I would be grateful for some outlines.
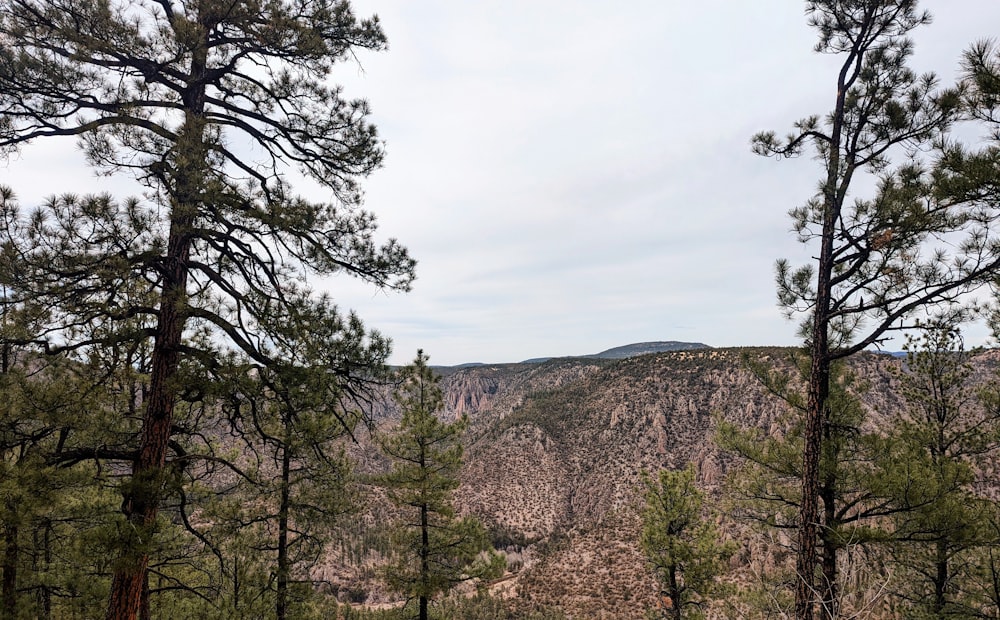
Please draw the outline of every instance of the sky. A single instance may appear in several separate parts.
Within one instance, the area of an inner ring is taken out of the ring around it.
[[[830,110],[839,58],[813,53],[815,37],[805,21],[804,3],[796,0],[702,0],[695,2],[652,0],[354,0],[358,16],[378,15],[389,40],[388,52],[363,54],[334,73],[348,96],[368,99],[387,152],[384,166],[363,182],[366,208],[378,216],[382,236],[397,238],[419,262],[412,292],[385,292],[342,278],[313,282],[395,342],[392,363],[407,363],[421,347],[436,365],[515,361],[544,356],[583,355],[634,342],[676,340],[725,346],[796,345],[796,321],[786,321],[777,305],[773,277],[775,259],[807,262],[811,250],[795,242],[787,212],[813,195],[822,171],[811,157],[779,161],[752,155],[749,138],[763,129],[786,134],[798,118]],[[913,67],[953,81],[961,53],[971,42],[1000,34],[1000,3],[995,0],[939,0],[922,3],[934,16],[934,23],[916,32]],[[33,145],[0,167],[0,183],[14,187],[24,205],[55,192],[105,189],[116,181],[93,176],[73,143]]]

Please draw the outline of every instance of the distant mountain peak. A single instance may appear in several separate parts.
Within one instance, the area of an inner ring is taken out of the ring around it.
[[[636,343],[616,347],[594,354],[568,357],[611,359],[623,359],[648,354],[664,352],[711,348],[708,344],[674,341],[656,341]],[[554,359],[551,357],[525,359],[522,363],[539,363]]]
[[[674,341],[657,341],[653,342],[648,342],[636,343],[612,348],[586,357],[592,357],[610,359],[619,359],[654,353],[710,348],[710,346],[702,343],[698,343]]]

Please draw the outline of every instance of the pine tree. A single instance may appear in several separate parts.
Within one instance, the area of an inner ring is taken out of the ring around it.
[[[452,502],[453,491],[458,487],[463,451],[460,438],[468,423],[464,417],[452,423],[442,422],[435,414],[443,408],[443,400],[438,378],[426,363],[428,358],[420,351],[413,363],[401,372],[402,383],[394,397],[404,412],[398,430],[380,442],[382,449],[393,462],[392,471],[379,478],[392,502],[404,511],[404,520],[393,536],[394,550],[399,558],[383,572],[392,589],[417,602],[419,620],[428,620],[429,602],[461,582],[498,576],[504,569],[504,557],[492,550],[486,529],[473,517],[457,517]]]
[[[645,500],[641,545],[648,561],[655,570],[668,604],[664,615],[672,620],[704,618],[704,605],[718,588],[716,580],[734,549],[731,544],[721,543],[718,531],[702,512],[703,495],[695,486],[695,469],[690,463],[686,469],[677,471],[661,470],[656,479],[644,474]]]
[[[239,350],[259,364],[269,365],[265,325],[308,289],[301,282],[309,274],[345,273],[382,287],[406,290],[412,280],[414,263],[394,240],[376,245],[374,216],[361,210],[358,180],[379,166],[383,153],[364,101],[344,99],[340,88],[326,86],[332,67],[362,49],[382,50],[386,40],[376,19],[357,20],[346,0],[252,2],[139,0],[78,2],[67,0],[3,0],[0,11],[0,149],[10,152],[31,141],[57,136],[76,136],[90,163],[103,173],[132,175],[147,187],[148,202],[63,194],[24,216],[9,190],[2,190],[0,282],[15,300],[35,300],[53,310],[47,326],[24,340],[52,354],[152,340],[150,379],[130,480],[122,485],[123,511],[134,533],[116,560],[107,618],[131,620],[148,612],[148,551],[168,480],[175,407],[184,396],[183,366],[212,367],[219,342]],[[283,179],[287,166],[296,167],[329,191],[333,204],[298,198]]]
[[[910,471],[906,464],[887,454],[882,436],[872,428],[858,395],[866,391],[844,361],[831,367],[832,380],[827,405],[828,416],[821,457],[819,495],[823,528],[817,533],[821,580],[818,584],[823,614],[830,617],[854,613],[871,602],[866,589],[881,591],[881,581],[868,586],[867,581],[881,578],[879,568],[866,559],[860,568],[845,559],[845,551],[855,549],[855,556],[871,553],[892,536],[886,520],[907,507],[898,504],[899,490],[907,486]],[[787,404],[788,414],[782,421],[783,427],[778,435],[721,421],[716,440],[722,449],[740,457],[742,464],[729,478],[736,504],[736,515],[782,539],[797,528],[802,501],[801,481],[804,422],[807,400],[803,386],[808,376],[809,362],[804,354],[798,351],[791,354],[790,367],[776,368],[762,362],[751,362],[751,368],[768,390]],[[852,580],[851,588],[843,587],[847,577]],[[844,607],[844,599],[851,599],[852,606]]]
[[[86,608],[85,615],[93,615],[94,596],[106,595],[107,582],[94,559],[94,533],[109,526],[112,507],[116,505],[106,476],[77,458],[80,441],[88,441],[108,419],[104,416],[111,399],[107,386],[94,386],[95,366],[81,362],[41,356],[28,348],[14,344],[30,329],[30,323],[45,314],[38,307],[4,305],[0,305],[0,493],[0,528],[3,532],[0,599],[3,604],[0,617],[13,619],[26,617],[53,618]],[[108,426],[99,433],[102,438],[109,439]]]
[[[989,233],[998,211],[969,189],[968,168],[954,165],[958,156],[947,138],[947,130],[964,113],[962,89],[939,90],[934,75],[916,75],[907,65],[913,49],[907,33],[931,20],[927,13],[918,10],[916,0],[810,0],[805,3],[810,22],[819,33],[817,52],[840,54],[844,59],[836,76],[834,108],[826,116],[810,116],[796,123],[794,133],[782,141],[771,131],[754,137],[754,150],[761,155],[795,156],[810,144],[824,167],[818,193],[803,206],[790,211],[796,232],[803,243],[818,243],[816,265],[792,269],[786,260],[777,262],[778,300],[789,314],[805,313],[802,331],[810,357],[802,462],[802,500],[798,517],[796,619],[813,620],[817,603],[818,535],[825,525],[819,510],[823,437],[828,431],[831,364],[871,346],[880,344],[898,330],[908,328],[921,313],[969,299],[966,294],[984,284],[1000,265],[1000,250]],[[878,183],[873,197],[866,199],[852,195],[858,181],[868,175]],[[934,146],[941,147],[933,161],[921,157]],[[907,158],[904,164],[893,167],[893,157]]]
[[[897,562],[904,577],[896,593],[909,602],[908,617],[947,618],[978,617],[967,584],[972,581],[978,549],[998,544],[989,522],[994,510],[987,498],[975,492],[976,476],[987,470],[1000,451],[1000,410],[995,385],[985,387],[974,377],[970,359],[975,352],[966,351],[958,328],[948,321],[927,324],[919,340],[912,336],[908,341],[906,370],[899,379],[907,407],[893,416],[891,434],[886,443],[887,459],[907,464],[910,470],[908,485],[899,489],[898,504],[912,506],[896,515]]]
[[[274,567],[274,579],[261,584],[244,579],[244,598],[254,588],[274,591],[274,616],[280,620],[294,616],[293,608],[313,590],[307,572],[321,558],[328,539],[343,515],[355,509],[356,497],[350,490],[350,467],[342,443],[366,417],[365,408],[375,395],[365,389],[365,381],[377,386],[385,381],[383,363],[390,343],[377,334],[367,333],[356,316],[345,320],[323,299],[305,300],[294,308],[297,315],[282,317],[270,327],[272,356],[281,363],[266,367],[234,360],[226,371],[222,408],[231,421],[230,430],[239,440],[242,450],[237,465],[245,476],[222,502],[228,514],[217,513],[205,534],[217,539],[221,528],[227,537],[240,539],[237,548],[253,550],[245,557],[237,554],[229,571],[235,580],[237,565],[265,561]],[[364,370],[364,377],[339,376],[330,369]],[[217,546],[235,548],[232,543],[221,539]]]

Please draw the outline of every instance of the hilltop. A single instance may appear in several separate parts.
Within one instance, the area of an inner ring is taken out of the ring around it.
[[[608,349],[599,353],[576,356],[564,356],[577,358],[622,359],[654,353],[711,348],[708,344],[676,341],[654,341],[629,344]],[[555,358],[555,356],[526,359],[519,363],[525,364],[534,363],[541,363]]]

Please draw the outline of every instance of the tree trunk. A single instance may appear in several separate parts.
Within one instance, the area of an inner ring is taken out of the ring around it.
[[[936,544],[936,560],[935,564],[936,572],[934,582],[934,599],[932,608],[934,617],[944,617],[944,613],[947,602],[947,588],[949,576],[948,544],[946,540],[939,540]]]
[[[208,33],[213,24],[197,23],[178,23],[179,28],[203,29],[201,44],[191,50],[190,86],[182,95],[185,116],[174,146],[174,152],[166,155],[165,168],[173,167],[173,175],[164,174],[165,189],[170,198],[170,227],[166,251],[162,265],[162,286],[151,361],[151,377],[137,459],[133,464],[132,478],[124,491],[123,511],[136,540],[126,540],[113,575],[107,620],[136,620],[141,611],[143,618],[148,616],[147,574],[149,559],[147,545],[153,533],[162,491],[162,480],[172,428],[172,416],[178,389],[174,382],[180,361],[179,350],[187,317],[185,311],[189,270],[188,261],[192,245],[191,232],[204,192],[204,173],[207,162],[208,147],[204,141],[206,88],[203,79],[206,73],[208,57]]]
[[[153,534],[161,494],[162,478],[172,426],[172,417],[177,388],[172,384],[179,365],[179,351],[185,319],[180,312],[186,294],[187,260],[190,249],[189,236],[186,232],[193,218],[186,214],[173,222],[168,243],[164,289],[161,297],[156,338],[153,351],[149,398],[145,411],[138,458],[133,465],[132,479],[124,490],[123,510],[135,539],[125,540],[113,577],[107,620],[135,620],[139,616],[149,558],[146,548]]]
[[[989,558],[989,564],[991,583],[990,596],[993,609],[991,610],[994,618],[1000,618],[1000,570],[997,568],[1000,561],[995,557],[993,549],[988,550]]]
[[[16,587],[17,577],[17,565],[19,552],[18,545],[18,529],[14,515],[15,506],[7,506],[11,521],[4,526],[4,551],[2,563],[2,585],[0,585],[0,597],[2,597],[2,607],[0,613],[3,620],[15,620],[17,613]],[[0,349],[0,371],[4,374],[9,372],[10,365],[11,347],[7,342]],[[3,305],[4,315],[6,312],[6,305]]]
[[[430,567],[429,562],[430,549],[429,536],[429,529],[428,508],[426,503],[421,505],[420,509],[421,525],[421,550],[420,554],[421,562],[421,592],[419,598],[419,620],[428,620],[428,598]]]
[[[421,545],[420,553],[421,569],[421,591],[419,597],[419,620],[428,620],[428,605],[430,586],[430,552],[429,529],[429,510],[428,501],[425,495],[421,498],[420,511]],[[426,454],[426,448],[421,440],[421,446],[419,460],[420,471],[425,473],[427,464],[425,460]],[[421,388],[421,400],[424,394]],[[427,493],[425,488],[422,493]]]
[[[47,575],[51,567],[52,558],[51,549],[51,521],[47,519],[41,519],[41,525],[33,529],[32,538],[34,552],[32,560],[32,571],[37,575]],[[52,615],[51,603],[52,591],[47,579],[43,579],[41,584],[37,585],[35,591],[35,600],[38,610],[38,619],[49,620]]]
[[[4,543],[2,589],[3,604],[1,612],[3,620],[15,620],[17,616],[17,574],[19,550],[18,543],[18,527],[13,524],[9,524],[4,527]]]
[[[836,620],[839,616],[839,594],[837,560],[839,548],[834,542],[830,540],[831,536],[820,536],[823,543],[821,565],[824,583],[821,589],[823,617],[827,620]]]
[[[817,530],[819,519],[818,509],[820,489],[820,455],[822,447],[822,433],[825,422],[825,411],[829,390],[830,364],[827,357],[827,330],[823,312],[817,310],[812,342],[810,380],[804,437],[802,472],[802,496],[800,508],[798,533],[797,576],[795,595],[795,612],[797,620],[813,620],[816,594],[815,574],[817,563]],[[824,250],[829,251],[826,239],[824,239]],[[824,307],[828,307],[829,299],[827,294]]]
[[[827,178],[823,186],[823,227],[817,267],[816,295],[809,341],[810,367],[802,466],[802,494],[799,517],[797,562],[796,567],[798,578],[795,591],[795,617],[799,620],[813,620],[816,589],[818,507],[820,491],[820,464],[822,449],[822,437],[827,421],[827,404],[830,387],[831,362],[829,340],[830,311],[832,295],[832,276],[834,257],[835,225],[840,213],[844,191],[850,179],[850,173],[841,178],[841,148],[848,72],[855,57],[853,52],[841,68],[838,80],[838,90],[829,145],[829,155],[826,168]]]
[[[677,577],[677,566],[670,566],[668,571],[669,589],[669,597],[671,606],[667,610],[669,620],[682,620],[682,603],[680,590]]]
[[[287,615],[288,589],[290,570],[288,552],[289,507],[290,497],[290,449],[287,444],[288,433],[286,430],[285,439],[285,444],[282,448],[282,458],[278,523],[278,535],[276,591],[276,620],[285,620]]]
[[[149,574],[148,571],[143,575],[139,617],[140,620],[151,620],[152,614],[151,615],[150,596]]]
[[[126,541],[113,576],[110,602],[107,616],[107,620],[134,620],[138,617],[149,557],[145,548],[154,530],[162,484],[161,476],[164,467],[171,430],[175,390],[170,384],[178,368],[178,347],[181,339],[182,323],[177,314],[177,306],[182,289],[175,284],[164,294],[161,302],[159,327],[153,354],[153,372],[151,380],[150,400],[146,408],[138,458],[133,465],[132,480],[125,490],[123,508],[129,524],[137,539]],[[186,272],[179,280],[186,281]]]
[[[235,556],[233,562],[233,584],[232,588],[233,594],[233,609],[238,613],[241,603],[240,599],[241,595],[241,590],[239,557]]]
[[[839,524],[836,520],[836,504],[838,492],[837,465],[840,454],[827,454],[828,467],[822,473],[822,485],[820,489],[820,497],[823,508],[823,519],[819,526],[818,537],[822,545],[821,567],[823,582],[820,592],[822,593],[822,616],[827,620],[835,620],[839,617],[838,558],[840,544],[835,540]],[[825,443],[824,450],[829,450],[832,445],[831,427],[829,420],[825,420],[822,436]]]

